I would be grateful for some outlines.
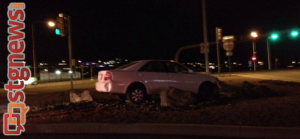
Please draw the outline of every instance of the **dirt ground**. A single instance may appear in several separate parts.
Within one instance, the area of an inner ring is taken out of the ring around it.
[[[69,102],[69,92],[54,93],[39,95],[29,95],[26,99],[26,104],[30,106],[30,110],[27,114],[27,124],[58,123],[92,123],[96,122],[103,123],[164,123],[189,124],[231,125],[254,126],[291,127],[300,127],[300,87],[299,83],[295,83],[261,80],[236,76],[229,76],[217,77],[222,82],[226,83],[231,92],[239,94],[244,81],[257,85],[264,85],[278,93],[271,95],[263,95],[252,97],[241,95],[229,98],[222,98],[207,102],[201,102],[196,105],[192,105],[185,107],[161,107],[159,97],[154,96],[149,100],[139,106],[118,100],[116,96],[97,93],[95,90],[90,90],[95,101],[85,103],[73,104]],[[6,100],[5,96],[1,96],[0,100]],[[1,105],[8,103],[3,101]]]

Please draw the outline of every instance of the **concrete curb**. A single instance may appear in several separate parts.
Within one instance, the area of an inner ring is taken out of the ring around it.
[[[36,124],[32,125],[28,124],[25,125],[25,134],[68,134],[72,133],[79,134],[128,134],[161,135],[172,135],[195,136],[218,137],[224,137],[247,138],[268,138],[272,139],[287,138],[291,138],[300,139],[300,128],[294,128],[272,127],[260,127],[242,126],[208,125],[179,124],[141,124],[143,123],[129,124],[93,123],[68,123],[66,124]],[[3,131],[2,126],[0,129]]]

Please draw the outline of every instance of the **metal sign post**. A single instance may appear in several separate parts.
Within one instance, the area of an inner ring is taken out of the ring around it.
[[[231,60],[230,58],[233,54],[232,49],[233,51],[234,45],[234,36],[224,36],[223,39],[223,47],[226,51],[226,56],[228,56],[228,62],[229,74],[231,74]]]

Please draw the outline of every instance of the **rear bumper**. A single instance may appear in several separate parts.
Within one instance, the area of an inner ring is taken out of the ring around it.
[[[103,93],[118,94],[125,94],[126,92],[126,85],[122,83],[117,83],[110,81],[108,82],[96,82],[95,85],[96,91]]]

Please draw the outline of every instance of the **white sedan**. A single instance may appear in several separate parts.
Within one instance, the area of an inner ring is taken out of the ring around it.
[[[113,94],[126,95],[129,101],[136,104],[140,103],[145,100],[147,95],[156,94],[166,90],[170,87],[177,88],[186,91],[190,91],[198,94],[199,97],[206,98],[210,97],[216,93],[217,89],[217,85],[218,79],[214,77],[202,74],[195,73],[191,70],[180,64],[172,61],[162,60],[143,60],[130,63],[113,70],[99,71],[98,76],[98,81],[95,85],[97,91],[100,92]]]

